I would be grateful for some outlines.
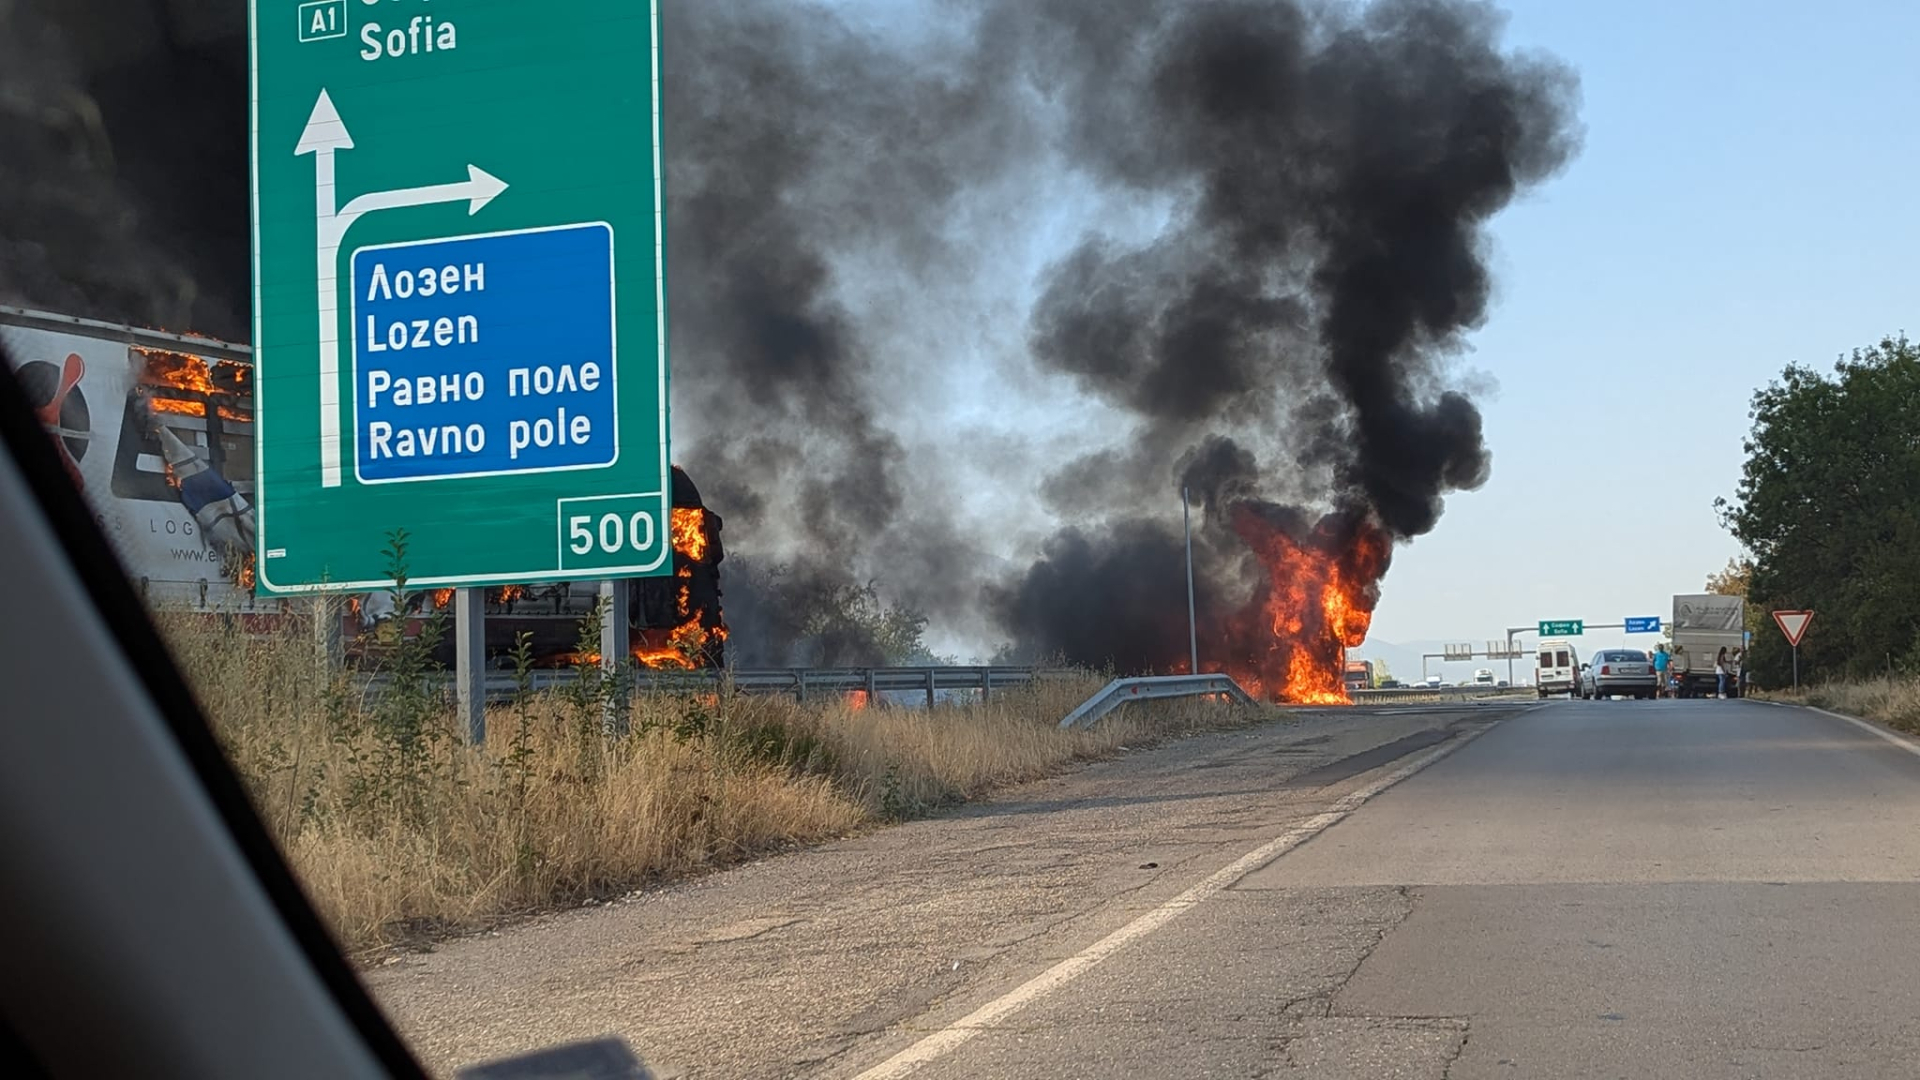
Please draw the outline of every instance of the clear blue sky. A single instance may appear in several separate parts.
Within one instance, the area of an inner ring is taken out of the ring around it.
[[[1710,505],[1737,485],[1750,394],[1792,360],[1827,368],[1839,353],[1911,327],[1916,273],[1907,252],[1920,231],[1914,144],[1906,122],[1920,91],[1912,44],[1920,39],[1920,5],[1886,2],[1825,5],[1687,0],[1569,3],[1564,0],[1513,0],[1508,31],[1511,45],[1552,52],[1582,76],[1586,148],[1569,170],[1496,221],[1498,300],[1462,369],[1491,376],[1498,388],[1480,397],[1496,464],[1482,491],[1454,497],[1437,531],[1398,552],[1373,626],[1376,639],[1486,641],[1508,627],[1551,617],[1613,622],[1626,615],[1663,614],[1674,592],[1695,590],[1737,550]]]

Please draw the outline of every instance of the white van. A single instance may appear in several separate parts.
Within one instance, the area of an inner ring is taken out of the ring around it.
[[[1572,696],[1578,694],[1579,662],[1577,651],[1568,640],[1550,639],[1541,641],[1538,647],[1538,664],[1535,682],[1539,697],[1543,699],[1553,693],[1566,693]]]

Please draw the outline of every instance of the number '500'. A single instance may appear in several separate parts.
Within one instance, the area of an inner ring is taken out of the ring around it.
[[[597,549],[604,553],[615,554],[630,548],[635,551],[644,551],[653,545],[655,538],[655,525],[653,515],[642,510],[626,518],[617,513],[605,513],[596,520],[591,514],[569,517],[568,540],[570,548],[575,555],[587,555]]]

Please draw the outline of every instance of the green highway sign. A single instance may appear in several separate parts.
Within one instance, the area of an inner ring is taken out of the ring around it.
[[[1542,637],[1566,637],[1583,635],[1584,629],[1584,620],[1559,620],[1557,621],[1542,621],[1538,623],[1538,634]]]
[[[550,9],[513,0],[250,0],[257,541],[257,582],[269,593],[378,588],[390,584],[384,551],[391,530],[409,534],[407,576],[422,587],[670,574],[668,392],[657,2],[581,0]]]

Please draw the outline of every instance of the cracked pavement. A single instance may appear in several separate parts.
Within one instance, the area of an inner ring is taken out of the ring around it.
[[[919,1054],[895,1074],[929,1078],[1178,1077],[1887,1077],[1912,1075],[1920,1034],[1920,755],[1816,712],[1749,702],[1552,703],[1536,709],[1353,710],[1178,741],[1015,790],[953,814],[789,855],[407,958],[369,975],[382,1000],[437,1067],[603,1033],[623,1035],[663,1077],[865,1077]],[[1371,791],[1412,761],[1458,749],[1354,808],[1349,793]],[[1294,848],[1201,885],[1277,838],[1311,834]]]

